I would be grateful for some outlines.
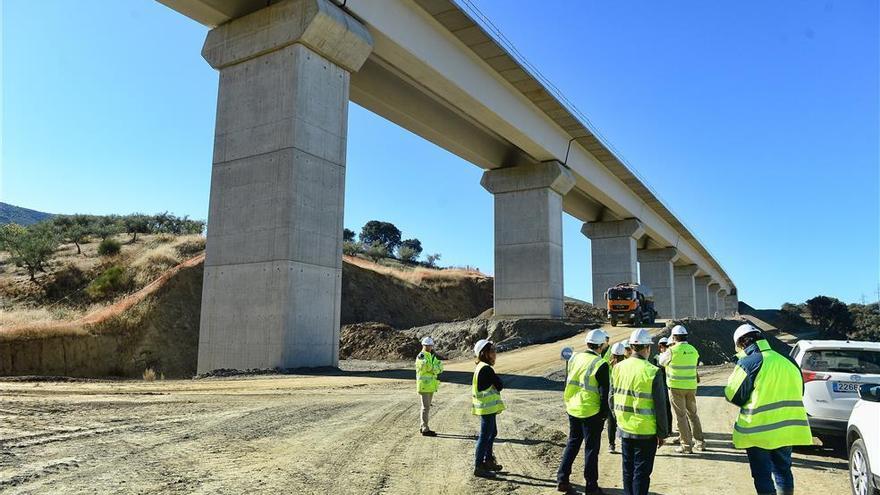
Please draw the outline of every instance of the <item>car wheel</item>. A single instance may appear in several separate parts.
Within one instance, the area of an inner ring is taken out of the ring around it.
[[[850,447],[849,463],[851,487],[853,495],[874,495],[876,488],[873,483],[870,464],[862,439],[857,439]]]

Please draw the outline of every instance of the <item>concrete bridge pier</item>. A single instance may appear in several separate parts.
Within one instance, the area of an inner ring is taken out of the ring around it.
[[[726,306],[727,300],[727,291],[724,289],[720,289],[717,294],[718,306],[718,313],[720,318],[725,318],[729,316],[728,311]]]
[[[637,252],[637,246],[636,242],[645,232],[641,223],[636,218],[617,221],[584,223],[581,232],[591,240],[592,279],[593,304],[601,309],[605,307],[604,293],[608,288],[621,283],[638,283]]]
[[[699,276],[695,278],[695,288],[696,318],[710,318],[709,307],[709,293],[708,286],[711,281],[711,277],[707,276]]]
[[[708,310],[709,318],[715,318],[718,314],[718,292],[720,288],[719,284],[713,281],[708,285]]]
[[[678,313],[676,305],[675,290],[674,262],[679,258],[677,250],[671,247],[660,249],[644,249],[638,251],[638,258],[640,269],[640,283],[646,285],[652,289],[655,297],[655,307],[660,318],[676,318]]]
[[[564,316],[563,260],[562,245],[562,198],[575,184],[572,174],[556,161],[485,171],[480,184],[494,195],[494,231],[495,253],[494,306],[495,316],[525,318],[560,318]]]
[[[201,55],[220,73],[199,341],[198,372],[222,368],[286,368],[337,364],[341,292],[341,254],[348,104],[350,73],[358,70],[372,51],[372,41],[367,29],[328,0],[286,0],[223,24],[208,33]]]
[[[694,317],[697,314],[696,309],[695,282],[694,277],[699,269],[696,265],[677,266],[674,267],[674,280],[675,302],[676,318]]]
[[[731,290],[731,292],[726,298],[726,308],[730,316],[735,316],[738,311],[738,296],[735,288]]]

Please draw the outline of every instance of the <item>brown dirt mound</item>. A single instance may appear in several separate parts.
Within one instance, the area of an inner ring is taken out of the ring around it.
[[[688,342],[699,350],[701,362],[706,365],[717,365],[736,361],[735,355],[736,351],[732,338],[735,330],[744,321],[729,319],[715,320],[711,319],[703,320],[686,319],[678,321],[670,322],[660,336],[669,337],[672,325],[680,324],[686,327],[688,331]],[[768,341],[774,350],[787,355],[792,348],[771,335],[766,335]]]
[[[340,334],[340,347],[339,351],[341,359],[394,360],[410,359],[419,353],[421,347],[419,341],[407,333],[393,328],[383,323],[368,322],[342,326]]]

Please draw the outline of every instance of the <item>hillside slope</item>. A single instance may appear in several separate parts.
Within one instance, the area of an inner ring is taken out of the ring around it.
[[[103,377],[108,376],[139,377],[147,367],[169,377],[187,377],[195,375],[204,255],[201,254],[167,271],[151,284],[111,305],[72,321],[54,321],[34,322],[0,329],[0,375],[59,375],[83,377]],[[492,279],[476,272],[420,269],[405,271],[389,269],[365,260],[347,258],[343,264],[343,322],[352,323],[368,320],[378,321],[402,328],[423,324],[475,317],[492,305]]]
[[[42,212],[12,205],[0,202],[0,225],[4,224],[13,223],[25,226],[40,222],[52,217],[52,214]]]

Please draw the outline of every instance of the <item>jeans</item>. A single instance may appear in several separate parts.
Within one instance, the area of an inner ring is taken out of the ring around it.
[[[493,444],[497,434],[496,414],[489,414],[480,416],[481,423],[479,436],[476,443],[475,462],[475,466],[479,467],[481,464],[494,457],[493,450]]]
[[[585,486],[588,491],[596,489],[598,485],[598,460],[604,419],[601,415],[597,414],[588,418],[577,418],[569,415],[569,423],[570,427],[567,445],[564,449],[560,466],[557,473],[557,482],[568,482],[574,462],[583,443],[584,447],[584,472]]]
[[[616,446],[617,424],[616,419],[613,413],[609,412],[607,419],[607,434],[608,442],[610,446]]]
[[[772,450],[768,450],[756,447],[746,448],[755,488],[758,494],[775,494],[777,487],[781,492],[794,491],[794,481],[791,469],[791,463],[792,447],[782,447]]]
[[[648,439],[639,439],[621,438],[621,445],[624,495],[647,495],[650,483],[650,477],[653,470],[654,462],[657,449],[657,438],[653,437]]]

